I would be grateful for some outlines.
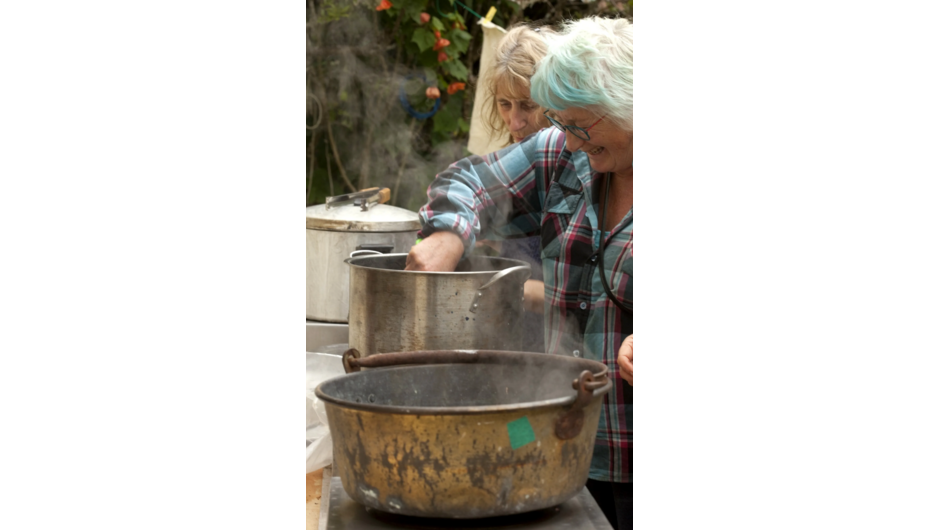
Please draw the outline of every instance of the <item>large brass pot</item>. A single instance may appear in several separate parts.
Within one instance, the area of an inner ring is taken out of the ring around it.
[[[343,358],[348,373],[320,384],[314,392],[324,402],[333,439],[334,472],[340,476],[346,493],[362,505],[387,512],[426,517],[475,518],[514,514],[554,506],[576,495],[586,483],[603,396],[612,387],[605,364],[590,360],[539,353],[463,350],[377,354],[360,359],[357,350],[348,350]]]

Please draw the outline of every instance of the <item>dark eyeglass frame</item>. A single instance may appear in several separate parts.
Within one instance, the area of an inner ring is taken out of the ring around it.
[[[549,110],[547,110],[542,113],[552,125],[563,132],[571,131],[573,135],[582,140],[586,141],[590,140],[589,130],[606,118],[606,114],[590,126],[586,128],[568,125],[564,125],[548,115]]]

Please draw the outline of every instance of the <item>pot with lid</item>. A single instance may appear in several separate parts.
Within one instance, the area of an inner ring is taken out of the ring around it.
[[[404,271],[407,254],[358,255],[346,260],[349,266],[349,345],[366,356],[378,353],[446,349],[520,350],[522,337],[520,330],[523,317],[523,287],[531,272],[530,264],[518,260],[481,256],[472,256],[462,259],[453,272]]]
[[[348,268],[343,262],[354,251],[365,249],[386,253],[397,252],[408,252],[415,243],[420,224],[418,214],[404,209],[384,204],[388,200],[389,188],[372,188],[360,192],[327,198],[325,204],[306,207],[306,225],[307,285],[306,318],[312,320],[343,323],[347,322],[349,309],[348,298],[349,281]]]

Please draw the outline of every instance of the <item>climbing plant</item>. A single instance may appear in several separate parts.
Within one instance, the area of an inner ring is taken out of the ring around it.
[[[538,0],[307,0],[307,205],[323,202],[326,196],[374,186],[391,187],[393,204],[415,210],[424,202],[427,182],[450,162],[466,155],[466,145],[482,46],[482,30],[477,22],[493,8],[492,22],[506,28],[520,22],[554,24],[566,19],[595,15],[632,17],[632,2]]]

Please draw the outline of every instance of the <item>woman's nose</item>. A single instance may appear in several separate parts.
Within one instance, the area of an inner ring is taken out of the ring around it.
[[[524,128],[527,124],[526,114],[520,110],[514,109],[511,116],[511,130],[516,131]]]

